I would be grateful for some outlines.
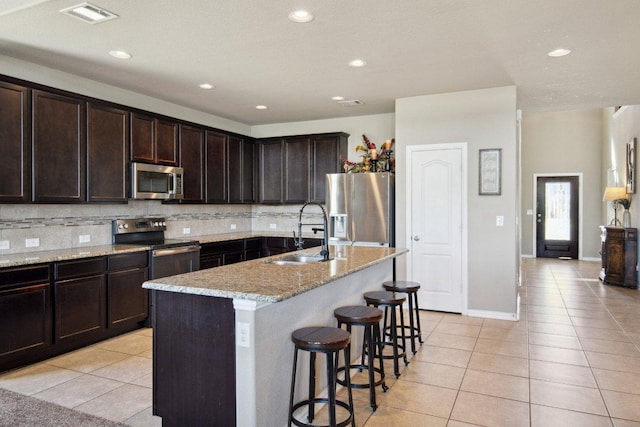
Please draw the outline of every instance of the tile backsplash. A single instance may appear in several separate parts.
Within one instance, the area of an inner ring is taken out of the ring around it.
[[[282,232],[287,235],[297,228],[300,206],[234,205],[191,205],[163,204],[158,201],[144,201],[130,200],[127,204],[113,205],[56,205],[0,204],[0,254],[7,254],[72,248],[86,246],[107,245],[112,243],[112,220],[118,218],[150,217],[157,216],[167,218],[167,230],[164,235],[169,238],[189,238],[206,235],[239,232],[259,231]],[[305,215],[319,215],[319,210],[310,207],[309,212],[305,211]],[[38,246],[27,246],[27,241],[33,244],[37,238]]]

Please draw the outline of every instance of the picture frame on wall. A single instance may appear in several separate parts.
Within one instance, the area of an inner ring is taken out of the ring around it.
[[[497,148],[493,149],[479,149],[479,195],[501,195],[501,149]]]
[[[634,137],[629,140],[626,145],[626,194],[635,194],[636,190],[635,174],[636,152],[636,138]]]

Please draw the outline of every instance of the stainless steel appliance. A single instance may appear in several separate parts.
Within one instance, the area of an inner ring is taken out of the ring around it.
[[[149,263],[150,279],[154,279],[199,270],[199,264],[200,244],[196,241],[173,239],[165,239],[166,221],[164,218],[142,218],[138,219],[118,219],[113,221],[113,243],[118,244],[126,244],[150,247]]]
[[[329,221],[329,240],[332,245],[341,244],[377,246],[395,246],[395,177],[393,173],[385,172],[381,173],[327,174],[326,198]]]
[[[132,199],[158,199],[162,200],[179,199],[183,199],[183,168],[179,167],[148,164],[142,163],[132,162]]]

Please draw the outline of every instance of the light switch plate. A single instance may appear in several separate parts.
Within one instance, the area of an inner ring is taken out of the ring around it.
[[[503,225],[504,227],[504,216],[498,215],[500,216],[496,216],[496,226],[502,227]]]
[[[276,224],[270,224],[270,229],[276,229],[277,225],[276,227]]]
[[[191,229],[188,227],[184,227],[183,230],[183,234],[187,235],[191,233]]]
[[[28,238],[30,239],[25,239],[25,247],[29,248],[30,247],[39,247],[40,245],[39,238]]]
[[[10,241],[8,240],[3,240],[1,241],[0,242],[0,250],[6,250],[10,249]]]
[[[250,348],[250,324],[245,322],[237,322],[236,327],[236,345],[241,347],[245,347]]]
[[[89,243],[91,240],[91,236],[89,235],[80,235],[79,238],[79,243]]]
[[[236,224],[231,224],[230,227],[233,231],[234,230],[236,229]]]

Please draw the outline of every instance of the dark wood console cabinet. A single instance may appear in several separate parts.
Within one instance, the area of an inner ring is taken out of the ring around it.
[[[609,284],[622,286],[636,288],[638,284],[637,275],[637,228],[628,228],[606,227],[606,237],[603,246],[602,252],[604,271],[604,283]]]

